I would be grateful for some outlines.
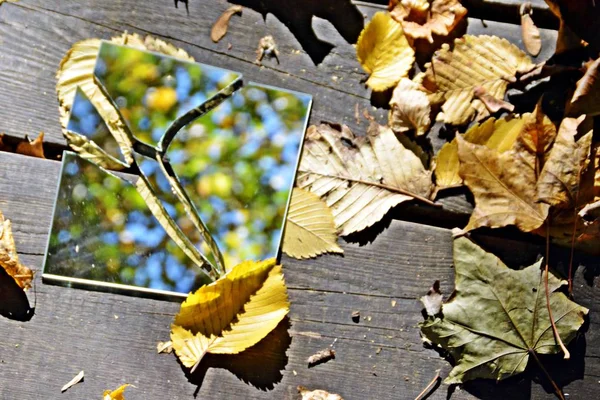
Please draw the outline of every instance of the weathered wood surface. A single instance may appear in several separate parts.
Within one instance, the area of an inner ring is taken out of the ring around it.
[[[129,391],[127,399],[189,399],[197,390],[199,399],[297,399],[296,385],[326,389],[343,395],[345,399],[413,399],[427,384],[439,368],[446,375],[451,366],[433,350],[423,348],[416,325],[422,318],[418,299],[437,278],[447,294],[452,288],[451,234],[448,228],[458,224],[470,207],[463,197],[444,201],[445,212],[428,209],[418,215],[401,207],[394,216],[445,227],[439,228],[391,219],[378,226],[385,229],[370,245],[344,243],[345,256],[328,256],[309,261],[283,260],[292,305],[289,337],[284,326],[258,346],[237,357],[208,357],[208,370],[188,379],[173,355],[156,355],[155,342],[166,339],[178,304],[46,285],[36,278],[36,312],[27,323],[0,317],[0,399],[99,399],[103,390],[128,382],[138,386]],[[387,119],[385,110],[373,111],[370,94],[359,81],[365,76],[356,60],[352,42],[359,33],[361,20],[382,8],[361,2],[357,11],[343,7],[344,1],[324,0],[303,2],[301,8],[295,1],[231,0],[249,7],[241,18],[234,17],[225,40],[215,45],[209,39],[210,25],[229,4],[224,1],[190,0],[190,17],[169,0],[40,1],[25,0],[0,5],[0,130],[13,137],[45,131],[48,145],[58,150],[66,145],[59,128],[54,75],[60,59],[74,42],[89,37],[109,38],[125,30],[160,36],[189,51],[199,61],[243,72],[245,79],[311,93],[316,97],[311,122],[323,120],[346,123],[359,132],[365,130],[365,121],[358,125],[354,117],[354,105],[369,109],[381,123]],[[24,262],[37,269],[42,266],[60,163],[0,152],[0,208],[13,223],[18,248]],[[591,323],[585,338],[578,341],[572,363],[553,363],[561,372],[554,377],[565,384],[569,398],[594,398],[600,381],[600,295],[594,278],[600,271],[594,260],[583,260],[586,267],[578,269],[576,299],[591,310]],[[530,373],[503,383],[483,382],[455,391],[451,398],[554,398],[538,384],[532,384]],[[481,237],[487,246],[507,255],[517,265],[532,262],[540,248],[526,243]],[[468,33],[498,34],[520,45],[520,27],[505,23],[469,19]],[[262,68],[253,64],[257,42],[265,34],[274,34],[282,54],[280,65],[267,61]],[[334,343],[338,355],[335,360],[308,370],[306,357]],[[0,305],[0,314],[22,311],[20,293],[11,291]],[[86,371],[86,381],[60,395],[60,387],[82,369]],[[544,49],[540,61],[552,55],[555,32],[543,29]],[[443,385],[430,398],[445,399],[449,389]],[[7,294],[7,278],[0,273],[0,293]],[[263,19],[260,13],[263,4],[276,12]],[[357,325],[349,316],[358,309],[363,317]],[[435,149],[444,141],[436,134],[431,137]],[[307,28],[313,11],[319,18],[311,18],[315,35]],[[542,0],[533,3],[543,9]],[[512,0],[503,1],[514,9]]]

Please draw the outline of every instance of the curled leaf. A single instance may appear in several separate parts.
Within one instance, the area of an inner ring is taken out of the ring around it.
[[[576,116],[581,114],[585,114],[589,116],[595,116],[600,114],[600,56],[598,59],[588,64],[584,76],[577,82],[575,92],[571,100],[569,109],[568,111],[570,115]]]
[[[499,100],[503,100],[508,84],[515,81],[516,74],[527,72],[535,67],[526,54],[505,39],[484,35],[478,36],[466,35],[461,38],[456,39],[452,51],[448,44],[444,44],[427,65],[423,86],[431,93],[430,100],[434,103],[442,103],[442,111],[437,115],[437,120],[456,125],[465,124],[475,117],[480,120],[490,114],[483,103],[474,97],[475,88],[480,87],[484,88],[489,95]]]
[[[235,5],[230,7],[224,11],[213,25],[211,31],[211,40],[216,43],[222,39],[226,34],[228,29],[228,25],[230,20],[233,15],[242,13],[242,7],[238,5]]]
[[[523,372],[532,354],[557,354],[560,350],[551,328],[546,301],[543,272],[540,268],[542,260],[522,270],[512,270],[493,254],[486,252],[467,238],[462,237],[454,240],[455,294],[448,302],[442,305],[442,317],[430,317],[419,326],[425,338],[447,350],[455,360],[455,366],[445,380],[446,384],[457,384],[478,378],[484,378],[500,380]],[[550,304],[559,334],[564,343],[570,342],[582,325],[588,310],[571,301],[559,290],[566,282],[549,273],[548,280]]]
[[[480,86],[474,89],[474,96],[484,104],[489,113],[495,113],[503,109],[504,109],[510,112],[514,111],[514,105],[501,99],[499,99],[487,93],[486,89]]]
[[[344,252],[337,244],[337,232],[331,211],[323,201],[316,195],[300,188],[294,188],[288,213],[283,244],[283,252],[292,257],[301,259],[313,257],[327,252],[340,253]]]
[[[532,56],[536,56],[540,53],[542,45],[540,33],[531,16],[532,12],[532,7],[530,2],[525,2],[520,7],[522,35],[522,39],[526,49]]]
[[[340,395],[330,393],[324,390],[311,390],[306,388],[302,386],[298,386],[298,391],[302,397],[301,400],[344,400]]]
[[[4,269],[15,281],[20,288],[27,289],[31,287],[31,283],[33,279],[33,271],[19,262],[19,258],[16,249],[14,239],[12,233],[12,228],[10,220],[4,218],[4,216],[0,210],[0,267]]]
[[[130,386],[132,385],[129,384],[125,384],[113,391],[107,390],[103,393],[103,400],[125,400],[124,393],[125,389]]]
[[[44,133],[41,131],[37,138],[33,140],[29,140],[26,136],[26,141],[18,144],[16,148],[16,153],[40,158],[45,158],[43,146]]]
[[[358,60],[362,66],[370,75],[366,83],[371,88],[376,91],[383,91],[395,85],[401,78],[406,76],[411,68],[414,61],[414,52],[405,36],[401,25],[384,12],[377,12],[359,36],[357,44],[357,54]]]
[[[64,392],[73,386],[80,382],[84,380],[84,371],[82,370],[74,377],[67,383],[61,388],[61,392]]]
[[[357,137],[345,126],[338,127],[324,124],[309,127],[307,133],[297,181],[297,185],[319,195],[329,206],[341,235],[346,235],[363,230],[377,222],[395,205],[414,199],[430,203],[429,197],[432,191],[431,172],[425,168],[419,156],[404,146],[396,137],[391,129],[372,122],[365,137]]]
[[[236,266],[220,279],[199,289],[184,301],[171,328],[171,339],[173,348],[183,365],[194,370],[206,353],[221,354],[236,354],[256,344],[271,332],[288,313],[289,305],[281,265],[275,265],[275,259],[260,262],[246,261]]]
[[[425,39],[432,43],[434,42],[433,35],[448,36],[463,18],[467,13],[467,9],[463,7],[459,0],[390,0],[388,8],[392,17],[397,21],[401,23],[407,36],[413,39]]]
[[[388,124],[393,131],[399,133],[414,130],[418,136],[426,134],[431,123],[430,116],[431,109],[429,100],[426,93],[420,89],[420,85],[406,78],[402,78],[394,90],[390,103],[389,121]]]

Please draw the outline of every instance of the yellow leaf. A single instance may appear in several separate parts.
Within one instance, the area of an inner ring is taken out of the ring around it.
[[[420,85],[406,78],[402,78],[397,86],[394,90],[389,104],[391,108],[389,113],[388,124],[395,132],[404,132],[415,129],[417,136],[426,134],[431,123],[430,116],[431,109],[429,100],[426,93],[419,89]]]
[[[325,252],[343,253],[343,251],[337,244],[337,233],[332,213],[325,203],[316,195],[299,188],[294,188],[288,213],[283,244],[283,251],[290,256],[300,259],[314,257]]]
[[[404,146],[396,137],[392,130],[373,122],[368,129],[366,136],[355,136],[347,126],[341,126],[341,130],[333,126],[324,124],[309,127],[307,133],[297,181],[299,187],[307,189],[321,197],[331,209],[336,225],[342,236],[365,229],[377,222],[393,207],[405,201],[416,199],[429,203],[432,189],[431,172],[426,169],[418,155]]]
[[[535,66],[526,54],[505,39],[484,35],[480,36],[466,35],[461,38],[456,39],[452,51],[448,44],[444,44],[427,65],[426,75],[422,85],[431,93],[430,101],[443,103],[441,112],[437,115],[437,120],[456,125],[461,125],[469,122],[475,117],[480,120],[490,114],[483,103],[474,97],[474,88],[481,87],[491,96],[499,100],[503,100],[508,84],[515,81],[516,74],[528,72]]]
[[[18,255],[16,251],[15,244],[12,233],[11,221],[6,219],[0,210],[0,268],[3,268],[15,281],[20,288],[27,289],[31,287],[31,282],[33,278],[33,271],[27,267],[23,266],[19,261]]]
[[[510,149],[513,145],[525,123],[525,116],[520,118],[506,119],[504,118],[496,120],[491,118],[480,124],[478,123],[474,125],[462,136],[465,141],[475,144],[484,145],[491,149],[496,150],[501,153]],[[458,146],[455,138],[452,142],[444,144],[438,153],[435,166],[436,184],[439,189],[454,187],[462,185],[462,180],[459,175],[459,169]]]
[[[358,60],[362,66],[370,75],[366,83],[371,88],[376,91],[382,91],[393,86],[403,77],[407,75],[414,61],[414,52],[405,36],[401,25],[391,18],[389,14],[382,12],[377,12],[369,23],[360,34],[357,44],[357,54]]]
[[[125,389],[130,386],[132,385],[129,384],[125,384],[113,391],[107,390],[103,393],[103,400],[125,400],[124,393]]]
[[[520,9],[522,33],[522,38],[526,49],[532,56],[536,56],[540,53],[542,45],[540,33],[531,16],[532,14],[532,8],[531,3],[527,2],[521,5]]]
[[[185,366],[195,368],[206,353],[223,354],[236,354],[256,344],[272,331],[287,314],[289,310],[289,304],[281,266],[275,264],[274,258],[262,262],[246,261],[236,266],[220,279],[201,288],[185,300],[171,328],[171,340],[174,351]]]
[[[407,36],[413,39],[427,39],[430,43],[434,43],[433,34],[447,37],[467,13],[467,9],[463,7],[459,0],[434,0],[430,2],[427,0],[390,0],[388,8],[392,17],[397,21],[401,23]]]

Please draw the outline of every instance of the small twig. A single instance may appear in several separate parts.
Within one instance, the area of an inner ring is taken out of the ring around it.
[[[440,370],[436,371],[436,374],[429,384],[423,390],[415,399],[415,400],[419,400],[423,399],[424,396],[429,393],[429,392],[435,385],[439,380],[440,378]]]
[[[550,382],[559,398],[562,400],[566,400],[561,390],[556,383],[552,378],[541,362],[534,351],[530,349],[529,352],[545,375]]]

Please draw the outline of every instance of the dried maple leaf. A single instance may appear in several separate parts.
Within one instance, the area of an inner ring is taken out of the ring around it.
[[[331,211],[323,201],[315,194],[299,188],[294,188],[292,194],[291,200],[287,217],[283,245],[283,252],[292,257],[300,259],[314,257],[320,254],[329,252],[336,253],[343,253],[343,251],[337,244],[337,232]]]
[[[103,400],[125,400],[124,393],[125,389],[130,386],[132,385],[129,384],[125,384],[113,391],[108,390],[104,391],[103,396]]]
[[[298,386],[298,391],[302,397],[301,400],[344,400],[340,395],[330,393],[324,390],[311,390],[306,388],[302,386]]]
[[[171,327],[171,340],[173,349],[183,365],[194,370],[206,353],[221,354],[236,354],[256,344],[271,332],[289,312],[289,304],[281,267],[275,263],[275,258],[261,262],[247,261],[237,265],[225,275],[216,281],[199,289],[185,300]]]
[[[297,185],[319,195],[330,207],[341,235],[346,235],[363,230],[377,222],[393,207],[402,202],[417,199],[430,203],[429,197],[432,191],[431,172],[425,168],[422,161],[417,154],[403,146],[391,129],[372,122],[365,137],[356,137],[347,126],[336,127],[324,124],[308,128],[297,180]]]
[[[27,267],[23,266],[19,261],[18,255],[16,251],[15,244],[12,233],[12,229],[10,220],[4,218],[4,216],[0,210],[0,267],[4,269],[15,281],[20,288],[27,289],[31,287],[31,282],[33,278],[33,271]]]
[[[522,37],[526,49],[532,56],[536,56],[540,53],[542,45],[540,33],[531,16],[532,14],[532,8],[531,3],[527,2],[521,5],[520,10],[521,19]]]
[[[393,131],[399,133],[405,132],[411,130],[415,130],[417,136],[425,135],[431,123],[430,117],[431,109],[429,100],[427,94],[420,89],[420,85],[406,78],[402,78],[394,90],[389,104],[391,108],[389,113],[388,124]]]
[[[241,15],[243,8],[238,5],[234,5],[225,10],[215,22],[212,27],[211,32],[211,40],[216,43],[222,39],[226,34],[228,29],[228,25],[230,20],[233,15],[237,14]]]
[[[584,76],[577,82],[575,92],[572,97],[568,111],[569,115],[577,116],[575,115],[585,114],[589,116],[600,115],[600,57],[593,62],[588,64]]]
[[[433,34],[441,36],[448,36],[453,29],[454,29],[467,13],[467,9],[457,0],[390,0],[388,8],[392,17],[397,21],[401,23],[407,36],[413,39],[426,39],[433,44]]]
[[[455,295],[447,302],[442,305],[442,317],[430,317],[420,325],[423,336],[428,340],[442,347],[451,354],[456,364],[445,380],[446,384],[457,384],[477,378],[484,378],[500,380],[523,372],[531,356],[538,362],[536,354],[557,354],[560,350],[551,328],[546,301],[543,272],[540,267],[542,260],[522,270],[512,270],[493,254],[487,252],[465,237],[454,240]],[[558,332],[564,343],[570,342],[582,325],[588,310],[571,301],[559,290],[566,282],[549,273],[548,284],[550,304]]]
[[[411,68],[415,59],[413,50],[403,32],[402,25],[391,18],[387,13],[377,12],[359,36],[357,44],[357,58],[361,65],[370,75],[366,83],[371,88],[376,91],[383,91],[395,85],[401,78],[406,76]]]
[[[442,103],[442,111],[437,115],[437,120],[456,125],[465,124],[475,117],[480,120],[490,114],[483,103],[479,100],[474,98],[474,90],[478,87],[484,88],[489,95],[499,100],[503,100],[508,84],[515,81],[516,74],[527,72],[535,67],[527,55],[505,39],[484,35],[480,36],[466,35],[461,38],[456,39],[452,51],[448,44],[444,44],[427,65],[423,86],[430,92],[430,99],[432,103]]]
[[[506,118],[498,119],[490,118],[480,124],[478,123],[474,125],[462,136],[465,141],[476,144],[484,145],[501,153],[511,149],[513,145],[520,133],[525,123],[525,115],[524,117],[508,119]],[[462,185],[462,179],[459,175],[458,145],[455,138],[452,142],[444,144],[438,153],[435,164],[435,168],[436,184],[439,189],[449,188]]]
[[[16,148],[16,153],[40,158],[45,158],[43,147],[44,132],[40,132],[37,138],[31,141],[26,136],[26,141],[19,143]]]

